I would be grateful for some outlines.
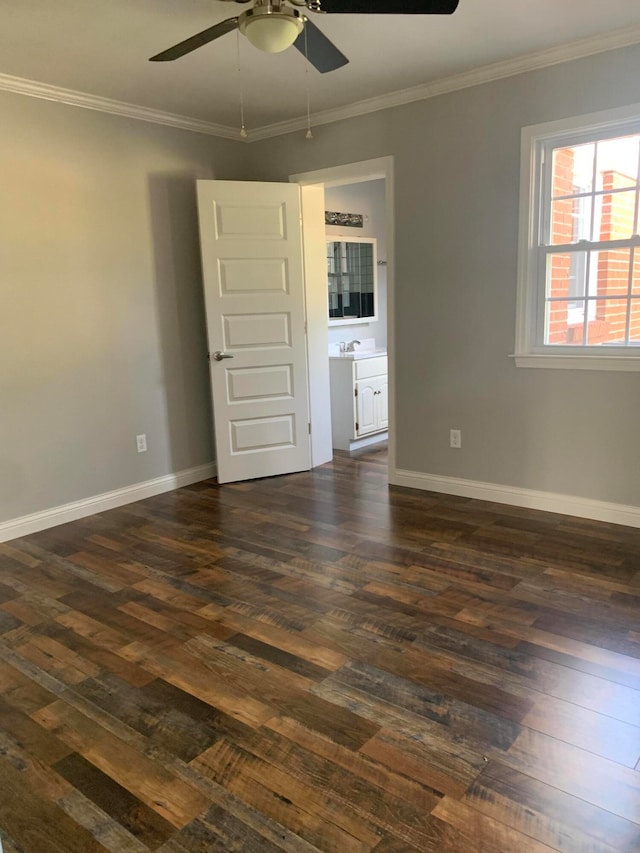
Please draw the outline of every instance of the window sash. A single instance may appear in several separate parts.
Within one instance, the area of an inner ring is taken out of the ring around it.
[[[627,240],[605,241],[583,241],[562,246],[538,246],[536,301],[536,317],[534,347],[534,352],[553,352],[574,350],[576,352],[614,352],[618,355],[625,351],[631,351],[638,357],[638,347],[631,339],[631,316],[634,303],[640,304],[640,291],[634,294],[634,265],[640,252],[640,236],[635,236]],[[629,267],[625,291],[602,294],[589,294],[589,270],[593,255],[600,251],[612,251],[629,248]],[[557,254],[584,254],[586,263],[585,282],[585,293],[581,295],[573,295],[551,296],[547,295],[547,258]],[[590,320],[589,307],[612,300],[626,303],[625,339],[621,342],[612,342],[608,344],[587,344],[587,328]],[[582,344],[572,345],[564,343],[546,343],[546,332],[547,304],[564,302],[575,310],[584,305]]]
[[[640,235],[634,233],[627,238],[611,240],[581,239],[552,244],[552,203],[563,200],[584,199],[590,201],[593,214],[598,198],[626,192],[635,192],[635,212],[632,229],[638,229],[638,214],[640,194],[640,171],[636,182],[622,188],[597,189],[595,157],[591,191],[553,195],[553,173],[554,151],[587,143],[595,143],[624,136],[640,134],[640,121],[632,121],[595,132],[591,130],[579,131],[538,140],[535,149],[537,177],[532,187],[535,196],[530,200],[530,215],[534,217],[533,242],[531,253],[529,287],[534,287],[533,304],[534,316],[531,352],[552,352],[599,353],[614,352],[618,355],[637,349],[629,343],[631,306],[637,296],[633,295],[633,259],[640,246]],[[630,256],[629,278],[625,293],[616,294],[614,298],[627,301],[627,320],[624,343],[591,345],[586,342],[586,332],[588,321],[588,307],[606,299],[613,299],[613,295],[592,295],[587,291],[581,296],[547,297],[547,257],[556,254],[584,254],[588,268],[593,253],[627,249],[631,249]],[[547,303],[562,301],[584,307],[584,332],[582,345],[554,344],[545,343]]]

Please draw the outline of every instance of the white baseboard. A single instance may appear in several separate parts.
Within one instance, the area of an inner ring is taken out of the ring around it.
[[[575,496],[565,495],[497,484],[396,469],[389,472],[389,480],[391,484],[424,490],[551,512],[640,528],[640,507],[606,502]]]
[[[216,463],[208,463],[203,465],[181,471],[74,502],[55,507],[4,522],[0,522],[0,542],[4,542],[62,524],[163,493],[213,477],[216,473]]]

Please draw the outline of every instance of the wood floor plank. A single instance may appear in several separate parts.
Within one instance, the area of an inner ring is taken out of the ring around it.
[[[137,797],[160,816],[179,829],[199,814],[208,804],[202,794],[175,777],[160,765],[137,753],[126,744],[106,731],[98,724],[68,706],[63,702],[58,700],[51,705],[33,714],[34,719],[75,750],[105,775]]]
[[[334,671],[346,663],[348,658],[344,655],[322,646],[308,641],[298,633],[294,634],[278,628],[227,610],[219,618],[222,624],[237,632],[241,633],[302,658],[307,661],[329,671]]]
[[[321,738],[307,731],[293,741],[282,733],[292,728],[283,721],[284,725],[269,732],[250,731],[236,743],[245,751],[300,781],[303,787],[310,787],[328,797],[344,811],[355,814],[380,830],[390,832],[397,831],[406,839],[419,843],[424,833],[425,820],[439,799],[439,794],[431,788],[379,767],[374,761],[356,755],[345,748],[323,743]]]
[[[331,676],[326,682],[342,684],[430,720],[451,731],[453,737],[465,735],[474,737],[488,748],[493,747],[504,750],[509,748],[521,730],[519,724],[451,698],[445,693],[417,685],[405,678],[401,678],[388,672],[369,665],[354,662],[344,667]]]
[[[105,812],[90,799],[74,787],[62,798],[58,802],[59,808],[79,826],[87,830],[104,848],[112,853],[146,853],[151,848],[129,832],[127,828]]]
[[[344,808],[331,791],[296,778],[280,767],[264,760],[252,753],[225,740],[221,740],[192,762],[196,768],[205,768],[212,773],[213,777],[231,790],[238,792],[256,784],[271,793],[277,808],[283,803],[303,812],[307,812],[332,829],[336,827],[347,836],[342,843],[354,846],[356,840],[366,849],[370,849],[378,842],[378,835],[369,821],[362,817],[352,808]]]
[[[522,733],[507,752],[500,760],[507,765],[551,786],[556,787],[595,806],[636,823],[640,814],[640,775],[636,771],[546,735],[524,728]]]
[[[3,783],[0,787],[0,839],[3,831],[16,840],[20,849],[28,853],[36,853],[41,850],[50,853],[103,853],[104,847],[89,831],[82,827],[53,802],[35,788],[23,777],[23,773],[10,764],[6,759],[2,758],[0,762],[0,771]]]
[[[207,749],[222,735],[231,734],[237,736],[245,728],[242,723],[161,679],[156,679],[136,689],[110,673],[105,673],[98,678],[86,681],[77,690],[94,705],[107,712],[148,739],[150,746],[159,747],[187,763]]]
[[[523,725],[626,766],[634,768],[640,758],[640,726],[630,725],[612,717],[590,711],[559,699],[548,696],[541,696],[532,709],[522,720]]]
[[[566,853],[588,850],[594,853],[632,853],[640,848],[640,826],[530,777],[498,762],[491,761],[469,788],[463,799],[476,809],[505,823],[523,833]]]
[[[126,830],[153,851],[174,834],[174,826],[99,769],[77,753],[73,753],[53,765],[56,771]]]
[[[411,739],[386,730],[382,730],[362,747],[359,752],[372,758],[394,771],[415,780],[444,795],[461,798],[482,767],[481,759],[475,765],[464,761],[461,757],[451,753],[445,753],[435,745],[429,749]]]
[[[269,705],[253,698],[243,690],[230,687],[220,679],[213,679],[211,671],[194,658],[185,653],[181,655],[161,654],[145,644],[136,642],[120,650],[119,654],[127,660],[142,664],[145,669],[173,685],[242,721],[254,726],[259,726],[275,713]]]
[[[465,803],[446,796],[433,810],[432,814],[455,828],[463,829],[475,838],[478,848],[488,845],[492,849],[506,853],[517,850],[525,850],[529,853],[552,853],[555,849],[524,834],[491,817],[485,815],[477,811]]]

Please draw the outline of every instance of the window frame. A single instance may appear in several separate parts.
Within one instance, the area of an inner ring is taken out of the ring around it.
[[[545,213],[541,205],[551,197],[551,168],[545,168],[544,162],[553,148],[579,144],[631,133],[640,135],[640,103],[624,107],[522,128],[521,153],[516,334],[514,358],[517,367],[640,371],[640,348],[629,346],[560,346],[544,344],[545,286],[540,267],[550,253],[541,249]],[[640,238],[636,234],[632,239],[633,244],[640,252]],[[598,243],[594,241],[588,245],[596,251]]]

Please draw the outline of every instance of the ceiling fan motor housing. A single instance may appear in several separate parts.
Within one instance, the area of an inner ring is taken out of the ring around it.
[[[296,9],[268,2],[263,4],[259,3],[239,16],[238,26],[242,34],[246,36],[251,43],[260,50],[270,53],[280,52],[290,47],[301,33],[306,19],[303,14]]]

